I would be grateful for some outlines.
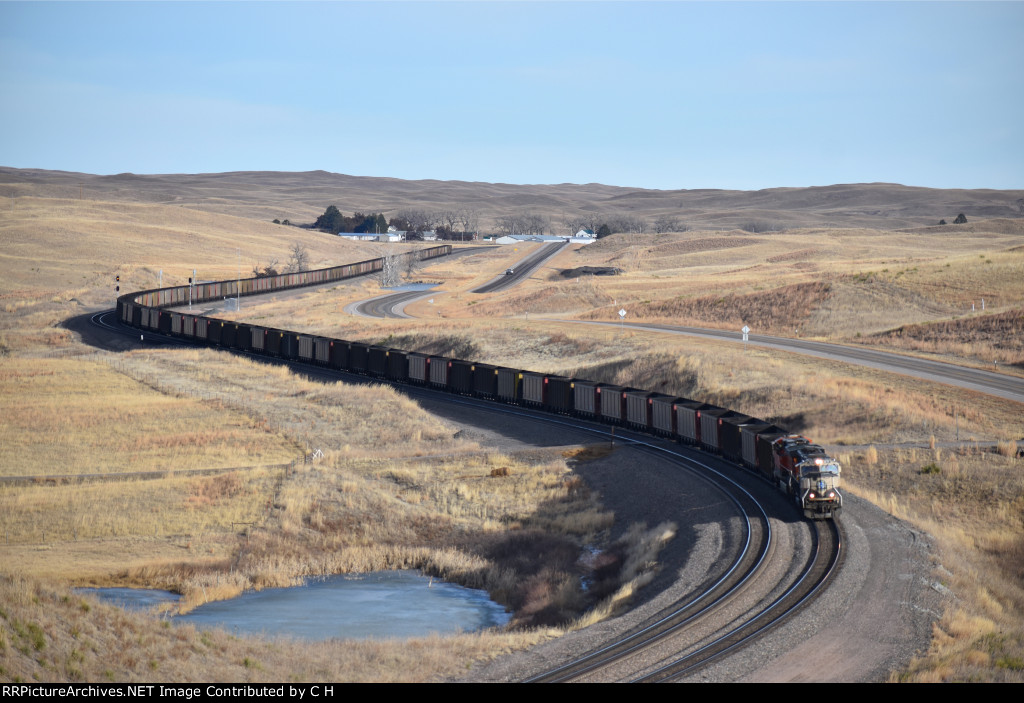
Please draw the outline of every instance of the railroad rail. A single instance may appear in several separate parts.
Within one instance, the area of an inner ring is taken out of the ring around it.
[[[815,535],[815,549],[806,567],[792,585],[774,601],[747,619],[732,625],[709,641],[696,643],[690,651],[653,671],[634,680],[638,682],[658,682],[679,681],[696,672],[713,661],[746,645],[797,613],[801,608],[806,607],[825,589],[841,566],[845,553],[843,547],[842,526],[839,521],[817,521],[812,523]]]
[[[568,682],[591,676],[648,648],[669,637],[677,637],[679,632],[700,619],[712,617],[746,585],[758,575],[771,553],[773,545],[771,523],[763,506],[742,486],[708,465],[673,451],[656,448],[641,442],[648,451],[659,451],[673,455],[683,467],[693,466],[703,470],[695,476],[704,477],[709,472],[723,483],[736,490],[724,492],[736,506],[743,521],[741,547],[732,559],[723,564],[724,571],[715,575],[687,599],[679,601],[662,610],[642,625],[598,649],[549,671],[530,677],[525,681],[543,683]]]
[[[603,643],[583,657],[530,678],[537,681],[583,680],[611,675],[615,680],[672,680],[686,675],[713,659],[746,644],[805,604],[827,584],[841,562],[839,528],[806,523],[817,534],[815,556],[798,559],[800,568],[783,559],[785,573],[799,572],[795,578],[769,576],[769,565],[781,563],[772,557],[775,543],[768,511],[746,484],[726,474],[739,463],[755,470],[746,477],[768,479],[756,463],[740,462],[739,434],[731,439],[716,432],[735,413],[705,405],[700,408],[717,420],[706,424],[705,433],[715,428],[715,437],[704,436],[700,446],[725,457],[711,461],[695,453],[680,451],[672,440],[684,441],[683,432],[666,439],[608,427],[608,415],[588,419],[568,417],[565,407],[542,400],[521,405],[496,402],[473,384],[461,386],[453,367],[466,371],[468,362],[441,359],[450,370],[435,378],[436,367],[415,386],[412,354],[396,350],[392,360],[388,350],[353,342],[343,358],[335,356],[334,345],[350,343],[286,331],[161,310],[196,298],[194,288],[181,286],[126,295],[119,299],[118,323],[140,329],[153,340],[218,346],[261,359],[300,364],[312,375],[345,380],[356,378],[394,384],[413,396],[425,394],[495,412],[507,413],[604,437],[612,437],[646,451],[672,457],[682,469],[701,481],[710,482],[727,497],[746,526],[729,538],[734,543],[715,571],[687,595],[613,641]],[[380,259],[336,268],[336,273],[310,276],[303,281],[287,278],[266,285],[257,279],[205,284],[198,301],[217,300],[230,294],[251,295],[272,290],[322,284],[328,274],[340,279],[373,272]],[[652,671],[632,662],[663,646],[671,650]],[[753,596],[756,606],[746,606],[744,615],[730,618],[725,611],[756,588],[764,595]],[[766,434],[776,434],[781,430],[742,415],[736,422]],[[519,372],[523,401],[528,401],[529,372]],[[667,397],[652,394],[636,407],[642,409]],[[642,428],[657,434],[648,409],[648,419],[639,421]],[[409,356],[405,374],[395,372],[391,360],[405,362]],[[439,246],[421,259],[444,255]],[[551,376],[552,388],[569,380]],[[490,366],[482,372],[496,376],[501,370]],[[825,533],[835,530],[831,549]],[[623,666],[630,672],[624,676],[617,674]],[[100,316],[95,323],[110,325]],[[757,482],[764,489],[766,480]]]

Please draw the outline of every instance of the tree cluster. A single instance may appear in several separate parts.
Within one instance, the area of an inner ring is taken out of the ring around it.
[[[262,265],[258,262],[253,266],[252,271],[253,276],[258,278],[263,277],[275,276],[279,275],[278,266],[278,259],[274,258],[267,265]]]
[[[609,234],[622,233],[640,233],[653,231],[651,227],[644,218],[628,213],[599,214],[595,213],[586,213],[575,215],[563,216],[561,222],[562,231],[571,236],[582,230],[588,230],[593,232],[600,238]],[[679,222],[678,218],[665,216],[659,219],[653,229],[658,232],[687,231],[687,227]],[[601,234],[606,229],[607,234]]]
[[[783,230],[783,227],[775,223],[764,221],[752,221],[741,225],[740,228],[744,231],[751,233],[759,233],[778,232]]]
[[[584,214],[563,215],[560,223],[562,232],[569,236],[573,236],[581,230],[588,230],[592,232],[597,232],[603,222],[602,216],[594,213],[586,213]]]
[[[399,211],[390,223],[398,230],[407,232],[407,239],[422,239],[422,232],[434,231],[439,239],[464,241],[476,239],[479,218],[477,211],[469,208],[452,208],[436,211],[430,211],[419,209],[408,209]]]
[[[477,211],[467,208],[457,208],[434,211],[410,208],[399,211],[388,222],[383,213],[367,215],[357,212],[351,217],[347,217],[340,212],[336,206],[332,205],[316,220],[313,227],[326,232],[385,233],[391,226],[397,231],[406,232],[406,239],[423,240],[423,232],[436,232],[440,239],[469,240],[475,239],[479,220]]]
[[[645,219],[635,215],[623,213],[608,216],[605,221],[612,233],[637,233],[641,234],[645,231],[650,231],[650,227],[646,223]]]
[[[677,217],[669,215],[664,215],[655,220],[654,229],[655,233],[680,232],[686,232],[690,229],[689,225],[685,224]]]
[[[385,233],[388,229],[388,223],[382,213],[366,215],[355,211],[352,217],[347,217],[340,212],[336,206],[332,205],[327,207],[324,214],[317,218],[313,226],[316,229],[334,234],[341,232],[368,233]]]
[[[506,236],[515,234],[524,235],[544,235],[550,226],[549,220],[542,215],[534,213],[522,213],[499,217],[494,222],[499,233]]]
[[[474,239],[478,228],[478,212],[469,208],[455,208],[442,210],[437,213],[438,225],[436,229],[439,237],[443,239],[447,238],[464,240],[469,239]]]

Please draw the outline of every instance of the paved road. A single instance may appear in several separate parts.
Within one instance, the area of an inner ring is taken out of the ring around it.
[[[555,242],[542,245],[539,249],[523,259],[512,268],[514,274],[503,274],[470,292],[476,293],[486,293],[502,291],[520,283],[528,278],[532,272],[567,246],[569,242]]]
[[[404,312],[405,307],[414,301],[434,295],[433,291],[418,290],[393,293],[347,305],[344,309],[346,313],[365,317],[386,318],[404,318],[408,319],[412,317]],[[523,259],[512,268],[516,272],[510,275],[504,274],[470,292],[477,293],[497,292],[509,288],[527,279],[533,271],[564,248],[568,244],[564,242],[544,245]]]
[[[387,318],[404,318],[408,319],[412,317],[404,312],[405,306],[417,300],[435,295],[435,291],[418,289],[416,290],[391,293],[371,299],[348,304],[344,309],[345,314],[352,314],[364,317]]]
[[[749,344],[788,351],[860,365],[973,390],[1024,404],[1024,378],[887,352],[838,344],[763,335],[749,335]],[[626,323],[566,320],[557,320],[565,323],[598,325],[618,327],[621,323],[633,329],[663,332],[743,343],[740,332],[650,323]]]

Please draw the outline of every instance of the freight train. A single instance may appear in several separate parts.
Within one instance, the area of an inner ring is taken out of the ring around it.
[[[120,296],[117,305],[118,320],[129,326],[212,346],[306,363],[394,382],[419,385],[479,398],[537,408],[553,413],[572,415],[615,426],[623,426],[672,439],[720,455],[755,472],[791,496],[807,518],[839,518],[843,500],[839,491],[840,465],[819,446],[772,423],[699,401],[616,385],[395,349],[363,342],[349,341],[164,309],[221,300],[225,298],[326,283],[382,271],[384,259],[375,259],[342,266],[298,273],[150,290]],[[404,254],[423,261],[452,253],[450,244]]]

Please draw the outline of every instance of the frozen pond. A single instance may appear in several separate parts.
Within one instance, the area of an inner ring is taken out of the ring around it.
[[[427,291],[436,287],[441,284],[435,283],[409,283],[396,286],[392,286],[384,287],[385,290],[398,291]]]
[[[391,571],[368,574],[351,574],[311,580],[302,586],[247,592],[233,599],[208,603],[172,620],[176,622],[189,622],[201,627],[220,627],[234,633],[280,635],[310,640],[337,638],[403,638],[460,631],[472,631],[505,624],[510,617],[501,606],[489,600],[485,591],[470,589],[423,576],[412,571]],[[113,588],[109,589],[81,589],[95,594],[103,600],[131,609],[147,609],[164,602],[174,602],[179,597],[164,591]]]

